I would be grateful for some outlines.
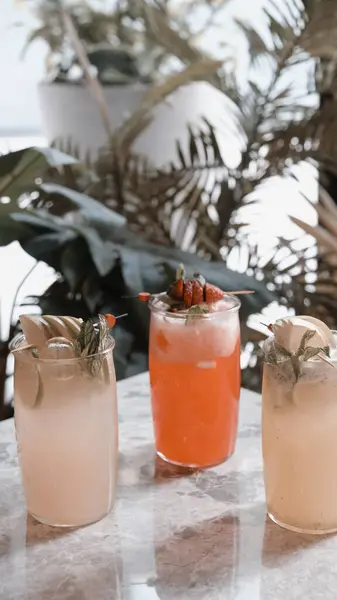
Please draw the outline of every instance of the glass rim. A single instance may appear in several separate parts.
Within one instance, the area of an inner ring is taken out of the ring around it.
[[[83,357],[61,358],[36,358],[31,355],[30,359],[36,364],[47,364],[51,365],[53,363],[58,365],[65,364],[72,364],[85,361],[104,356],[115,348],[115,340],[111,334],[109,334],[109,345],[103,350],[99,352]],[[11,341],[9,345],[9,349],[11,353],[15,356],[16,351],[19,351],[19,346],[22,341],[27,341],[23,333],[24,332],[18,332]]]
[[[330,358],[330,365],[325,361],[320,360],[315,356],[301,362],[301,368],[306,371],[319,368],[325,370],[329,370],[331,366],[337,367],[337,358]],[[291,357],[286,357],[281,361],[276,364],[271,363],[266,361],[263,355],[262,362],[263,366],[268,368],[275,369],[282,369],[282,367],[288,367],[291,363]],[[263,340],[261,345],[262,351],[268,350],[268,345],[271,345],[275,339],[275,335],[271,334]],[[337,337],[337,330],[333,329],[329,330]]]
[[[241,302],[239,298],[233,294],[227,294],[224,292],[223,300],[230,300],[233,305],[229,307],[227,306],[220,310],[212,312],[199,314],[194,314],[192,318],[199,319],[213,319],[217,317],[222,316],[225,314],[231,314],[237,312],[241,306]],[[177,312],[170,312],[164,309],[160,306],[156,306],[156,301],[159,305],[160,297],[166,295],[166,291],[159,294],[153,295],[150,299],[148,303],[150,311],[164,316],[167,315],[171,318],[176,319],[186,319],[188,315],[187,313]]]
[[[269,336],[267,333],[267,337],[262,341],[262,345],[263,347],[267,344],[272,342],[275,338],[274,334],[272,333],[271,332]],[[337,338],[337,330],[335,329],[330,329],[329,327],[330,332]]]

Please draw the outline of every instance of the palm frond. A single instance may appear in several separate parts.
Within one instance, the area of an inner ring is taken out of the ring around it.
[[[235,21],[236,24],[243,33],[246,40],[248,44],[248,50],[252,65],[256,61],[262,56],[267,55],[270,49],[268,47],[265,40],[263,38],[259,33],[256,28],[250,25],[240,18],[236,18]]]
[[[113,136],[114,144],[119,147],[121,153],[128,152],[131,146],[135,140],[149,123],[151,119],[151,112],[154,107],[182,86],[194,81],[202,80],[206,79],[211,73],[215,73],[223,63],[212,59],[204,59],[192,64],[176,74],[171,75],[168,79],[161,84],[156,85],[146,93],[141,105],[121,126],[117,132]]]
[[[316,268],[310,272],[310,283],[306,281],[305,274],[302,273],[299,278],[307,297],[306,305],[310,313],[328,323],[331,328],[335,329],[337,326],[337,244],[336,240],[337,228],[337,205],[327,192],[320,186],[318,202],[312,205],[316,211],[318,219],[318,225],[310,225],[303,220],[292,217],[290,220],[308,234],[313,237],[316,242]]]
[[[185,64],[190,64],[194,62],[198,62],[206,59],[205,55],[187,39],[180,35],[177,31],[173,29],[165,12],[159,9],[145,0],[137,0],[138,8],[139,12],[143,17],[147,27],[148,32],[154,37],[159,46],[165,46],[168,51],[179,58]]]

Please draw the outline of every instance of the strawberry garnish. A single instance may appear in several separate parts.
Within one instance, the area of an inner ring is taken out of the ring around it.
[[[175,286],[176,296],[178,300],[183,300],[184,294],[184,280],[182,279],[178,279],[177,281],[176,279]]]
[[[114,327],[116,323],[116,317],[114,315],[110,314],[105,314],[104,316],[106,320],[107,324],[110,329]]]
[[[179,279],[169,286],[167,293],[172,299],[182,301],[184,296],[184,281],[183,279]]]
[[[203,289],[204,288],[206,284],[206,280],[204,276],[198,273],[194,273],[193,276],[193,280],[197,280],[201,285]]]
[[[192,304],[193,306],[198,305],[204,302],[203,293],[203,287],[199,280],[193,278],[192,283],[192,287],[193,291],[192,296]]]
[[[215,285],[207,283],[205,277],[198,273],[194,273],[193,278],[186,280],[184,266],[180,265],[176,272],[176,279],[168,288],[165,299],[165,294],[161,295],[162,301],[167,303],[169,312],[177,312],[181,310],[188,310],[192,307],[197,307],[203,304],[213,304],[223,299],[226,294],[238,295],[243,294],[249,294],[254,292],[248,290],[234,291],[229,291],[225,292]],[[140,300],[147,302],[152,296],[146,292],[140,292],[137,297]]]
[[[184,286],[184,295],[183,299],[184,299],[185,308],[188,309],[192,306],[193,292],[193,281],[191,280],[187,280]]]
[[[214,285],[207,283],[205,285],[204,291],[204,295],[206,303],[214,303],[220,300],[224,297],[224,293],[221,289]]]

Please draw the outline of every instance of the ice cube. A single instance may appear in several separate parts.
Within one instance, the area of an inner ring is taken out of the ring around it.
[[[64,337],[55,337],[46,341],[44,345],[40,348],[39,355],[40,359],[54,359],[58,360],[62,359],[64,360],[68,359],[75,358],[74,348],[72,343]]]

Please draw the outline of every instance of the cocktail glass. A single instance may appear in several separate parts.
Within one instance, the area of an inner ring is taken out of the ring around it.
[[[26,343],[24,336],[20,334],[13,341],[11,349],[15,357],[14,378],[14,402],[17,443],[27,509],[34,518],[43,523],[56,526],[78,526],[95,522],[107,514],[113,506],[115,495],[118,453],[118,431],[116,381],[113,359],[114,339],[110,340],[105,350],[88,358],[47,359],[35,358]]]
[[[237,431],[240,386],[240,330],[238,313],[240,305],[239,299],[229,295],[213,305],[212,310],[206,314],[187,315],[182,312],[168,313],[158,295],[152,297],[149,303],[151,315],[149,358],[152,408],[157,453],[163,459],[174,464],[192,467],[204,467],[220,464],[234,453]]]
[[[315,358],[301,363],[301,373],[297,381],[290,359],[276,365],[265,363],[263,375],[262,408],[262,431],[264,475],[267,509],[271,519],[280,526],[302,533],[323,534],[337,531],[337,407],[336,403],[337,387],[337,360],[332,357],[332,365],[322,360]],[[266,354],[273,343],[273,337],[264,342]]]

